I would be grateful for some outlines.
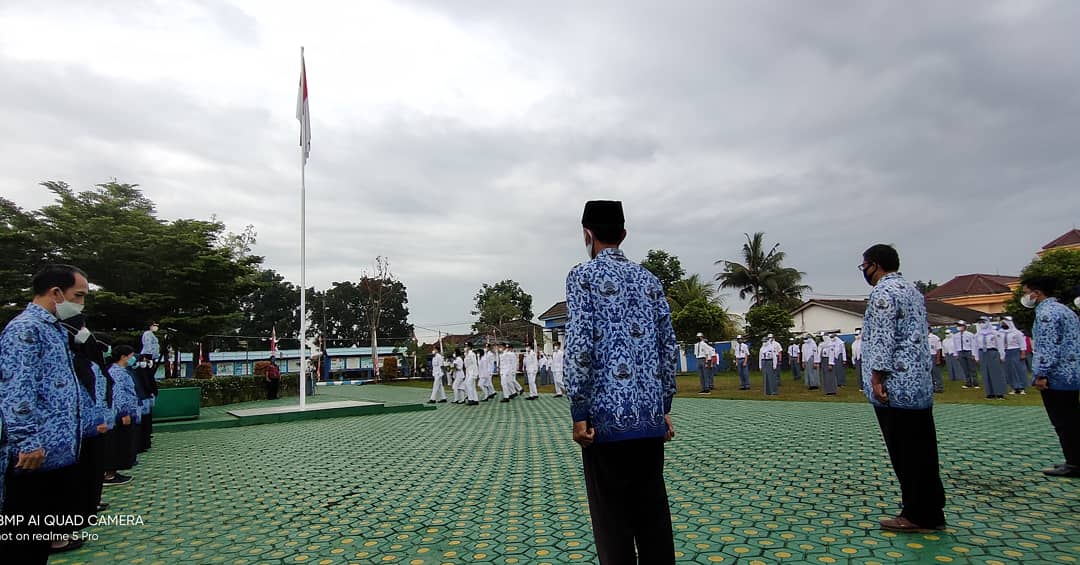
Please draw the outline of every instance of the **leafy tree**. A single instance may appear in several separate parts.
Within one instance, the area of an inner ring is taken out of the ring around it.
[[[1080,283],[1080,250],[1074,249],[1051,250],[1033,261],[1021,271],[1021,279],[1036,276],[1052,276],[1058,279],[1058,287],[1054,294],[1060,301],[1071,300],[1074,290]],[[1034,322],[1034,310],[1024,308],[1020,302],[1022,295],[1022,288],[1018,288],[1014,293],[1013,297],[1006,306],[1006,311],[1023,331],[1030,333]],[[1076,310],[1072,303],[1068,302],[1069,306]]]
[[[473,331],[482,332],[492,327],[499,326],[507,322],[515,320],[531,320],[534,316],[532,309],[532,296],[524,291],[518,282],[508,279],[493,285],[483,284],[474,298],[475,309],[472,314],[480,317],[473,325]]]
[[[641,262],[641,266],[648,270],[657,277],[660,281],[665,293],[669,292],[672,286],[685,276],[685,272],[678,257],[670,254],[663,250],[658,249],[648,250],[646,258]]]
[[[749,343],[755,358],[766,336],[771,333],[777,341],[786,347],[792,340],[791,329],[795,323],[788,309],[775,304],[762,304],[752,307],[745,316],[747,325],[743,334]]]
[[[935,283],[931,280],[927,281],[918,280],[914,282],[914,286],[924,295],[937,288],[939,285]]]
[[[374,315],[377,319],[376,334],[388,343],[403,343],[413,334],[413,326],[408,323],[407,290],[402,282],[394,280],[384,283],[383,297],[379,306],[379,312],[374,312],[371,294],[374,285],[369,277],[363,277],[357,282],[334,282],[330,288],[323,292],[310,291],[308,302],[310,319],[315,332],[330,339],[332,344],[339,346],[371,343],[371,322]]]
[[[699,274],[694,274],[673,284],[667,294],[669,303],[675,311],[692,302],[697,301],[720,304],[722,303],[716,288],[713,284],[703,281]]]
[[[693,343],[697,341],[696,333],[700,332],[705,334],[710,341],[720,341],[734,337],[733,326],[730,317],[724,308],[715,303],[697,299],[683,306],[672,314],[672,324],[675,330],[677,339],[684,343]]]
[[[716,265],[724,267],[722,271],[716,275],[716,280],[720,281],[721,288],[738,290],[740,299],[752,298],[752,305],[774,304],[790,310],[802,303],[802,295],[812,289],[801,282],[804,273],[793,268],[782,266],[786,256],[785,252],[779,250],[779,242],[767,250],[764,241],[764,232],[757,232],[752,236],[745,234],[747,241],[742,247],[743,262],[725,260],[717,261]]]
[[[31,214],[26,212],[9,200],[0,197],[0,266],[0,328],[23,309],[31,297],[30,287],[33,274],[43,262],[46,254],[39,239],[35,237],[38,227],[37,219]]]
[[[275,329],[279,340],[294,338],[299,334],[299,287],[286,280],[282,275],[271,269],[263,269],[258,272],[255,281],[258,286],[254,291],[240,300],[239,304],[242,317],[241,322],[236,331],[240,336],[270,336]]]
[[[241,318],[237,304],[257,287],[256,274],[262,259],[221,245],[226,229],[220,222],[185,219],[168,222],[158,219],[154,205],[135,185],[112,182],[98,185],[90,190],[75,193],[66,183],[49,181],[41,184],[56,195],[56,202],[41,209],[37,214],[39,221],[33,235],[47,252],[43,260],[71,263],[84,269],[98,289],[91,293],[87,309],[89,326],[99,330],[139,331],[152,318],[163,326],[177,328],[181,337],[191,340],[203,335],[226,332],[235,328]]]

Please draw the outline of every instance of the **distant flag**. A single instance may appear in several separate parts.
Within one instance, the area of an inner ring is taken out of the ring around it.
[[[278,353],[277,349],[276,326],[272,328],[272,334],[270,342],[270,355],[272,358],[276,358]]]
[[[204,360],[203,357],[203,349],[201,341],[199,344],[198,357],[196,364],[197,365],[202,364]]]
[[[311,130],[308,97],[308,85],[306,77],[306,70],[302,47],[301,52],[301,71],[297,102],[296,117],[300,122],[301,126],[300,131],[300,146],[302,147],[303,159],[305,165],[310,153]]]

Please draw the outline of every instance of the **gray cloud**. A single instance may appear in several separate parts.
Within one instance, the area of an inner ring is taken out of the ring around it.
[[[578,215],[589,197],[625,200],[631,231],[626,249],[635,258],[654,246],[677,253],[691,272],[715,274],[714,260],[737,256],[743,232],[764,231],[782,245],[818,292],[831,295],[866,292],[854,267],[863,248],[878,240],[898,244],[909,277],[940,280],[968,272],[1017,273],[1040,245],[1072,227],[1080,211],[1074,192],[1079,178],[1080,64],[1073,56],[1080,6],[1070,2],[996,3],[689,3],[659,4],[652,2],[416,2],[414,9],[496,42],[524,75],[553,77],[557,86],[532,105],[521,119],[490,122],[402,105],[381,107],[364,125],[334,120],[316,104],[315,144],[309,170],[309,282],[319,285],[356,276],[379,254],[391,256],[395,271],[408,284],[415,322],[467,320],[472,293],[482,283],[514,277],[535,295],[538,312],[561,297],[564,271],[582,257]],[[0,94],[0,121],[7,128],[0,189],[24,205],[41,204],[38,180],[58,178],[83,186],[112,177],[142,184],[166,217],[218,214],[235,229],[252,222],[261,233],[257,252],[292,279],[298,278],[295,126],[263,105],[211,102],[181,82],[104,77],[76,64],[7,58],[0,51],[0,72],[11,81]],[[207,1],[195,11],[238,48],[267,41],[257,13]],[[120,26],[155,17],[135,7]]]

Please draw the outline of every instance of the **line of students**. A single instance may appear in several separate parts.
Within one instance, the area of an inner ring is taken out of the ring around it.
[[[535,400],[539,398],[537,387],[537,376],[543,368],[549,369],[553,377],[556,397],[564,397],[563,369],[564,365],[563,353],[557,342],[549,360],[546,355],[538,354],[530,345],[520,357],[508,344],[488,345],[486,349],[455,349],[452,359],[446,360],[439,345],[434,346],[432,352],[432,368],[433,384],[429,404],[448,402],[445,385],[452,386],[453,403],[475,406],[495,398],[497,393],[492,380],[499,375],[502,398],[500,402],[506,403],[524,392],[516,377],[519,369],[524,371],[529,391],[526,400]]]

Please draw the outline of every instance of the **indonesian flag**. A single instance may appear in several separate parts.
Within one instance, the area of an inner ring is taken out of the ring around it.
[[[276,327],[272,327],[272,334],[270,342],[270,355],[272,358],[276,358],[278,354],[277,345],[276,331]]]
[[[301,73],[300,78],[296,112],[296,117],[300,122],[300,145],[302,149],[303,162],[305,165],[310,153],[310,142],[311,136],[310,119],[308,99],[308,86],[306,76],[306,70],[302,47],[301,52]]]
[[[203,355],[203,349],[201,341],[199,344],[198,354],[198,358],[195,364],[198,365],[203,363],[204,362]]]

